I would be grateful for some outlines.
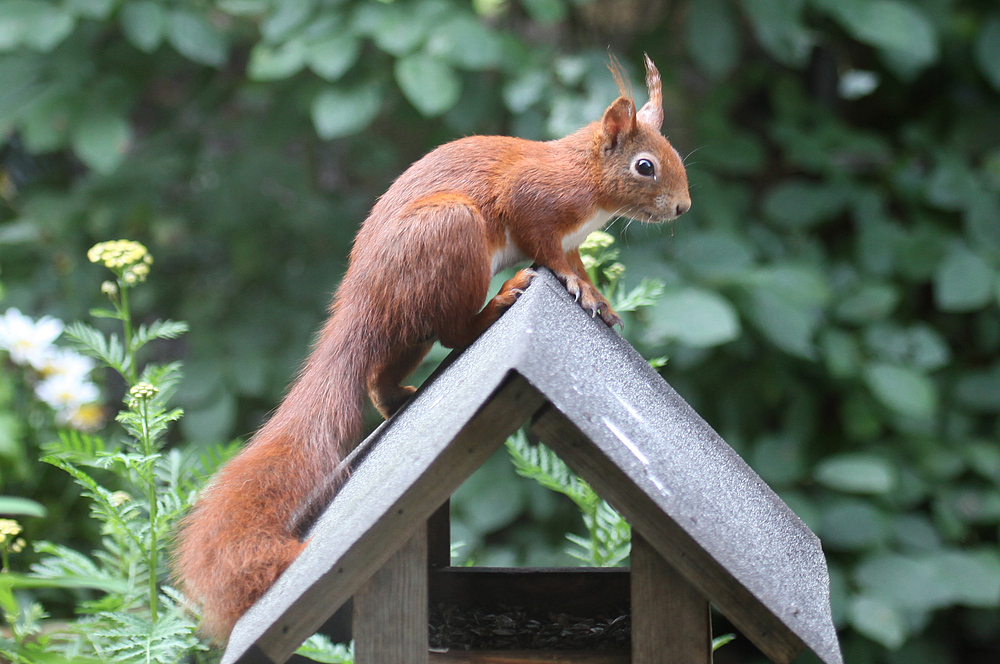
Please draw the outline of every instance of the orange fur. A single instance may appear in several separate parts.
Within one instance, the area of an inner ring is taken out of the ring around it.
[[[347,271],[334,298],[329,317],[306,364],[279,408],[239,455],[223,467],[180,528],[174,569],[184,592],[203,607],[203,630],[218,642],[225,640],[239,616],[267,589],[303,548],[298,527],[328,502],[335,488],[330,475],[362,434],[362,407],[366,393],[386,418],[398,409],[414,391],[399,384],[421,361],[435,338],[450,348],[469,344],[514,302],[532,276],[523,269],[481,310],[494,269],[503,268],[501,257],[524,257],[552,270],[587,311],[613,325],[622,322],[587,277],[577,250],[588,221],[599,224],[616,211],[649,222],[671,220],[690,207],[686,175],[679,156],[660,133],[660,77],[647,57],[650,100],[637,115],[633,101],[623,95],[612,104],[600,120],[558,141],[536,142],[507,137],[467,137],[439,147],[408,168],[381,197],[358,232]],[[641,175],[640,158],[654,164],[655,175]]]

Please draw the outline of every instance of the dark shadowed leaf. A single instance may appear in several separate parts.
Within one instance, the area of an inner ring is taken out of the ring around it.
[[[722,0],[702,0],[691,5],[686,24],[688,50],[698,66],[707,74],[716,79],[725,77],[737,64],[741,48],[741,34],[730,4]]]
[[[980,69],[989,82],[996,90],[1000,91],[1000,15],[996,14],[983,24],[975,44],[975,55]]]
[[[222,34],[214,27],[205,14],[192,11],[178,9],[171,12],[168,17],[167,28],[167,37],[169,42],[179,53],[198,63],[218,67],[226,61],[228,46]]]

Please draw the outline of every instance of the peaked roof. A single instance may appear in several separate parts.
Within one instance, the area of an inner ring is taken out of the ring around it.
[[[352,455],[353,473],[312,529],[308,546],[273,587],[236,625],[222,663],[283,662],[390,557],[452,492],[518,427],[537,413],[533,428],[541,438],[635,526],[653,547],[769,657],[778,662],[789,662],[806,646],[827,664],[843,664],[830,612],[828,568],[818,538],[620,335],[582,311],[552,274],[543,270],[514,306],[481,337],[424,385],[413,401],[373,433]]]

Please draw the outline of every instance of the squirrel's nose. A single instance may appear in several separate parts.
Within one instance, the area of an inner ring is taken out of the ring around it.
[[[690,199],[686,199],[676,203],[674,213],[675,211],[675,217],[678,217],[686,212],[690,209],[691,205]]]

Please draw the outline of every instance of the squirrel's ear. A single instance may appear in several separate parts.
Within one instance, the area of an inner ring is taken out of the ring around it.
[[[620,97],[605,110],[602,122],[602,135],[603,141],[602,146],[605,152],[613,150],[621,140],[635,129],[636,115],[635,106],[631,99]]]
[[[647,54],[645,58],[646,74],[646,82],[649,96],[648,100],[637,113],[638,122],[658,132],[661,130],[663,118],[662,99],[662,86],[660,74]]]

